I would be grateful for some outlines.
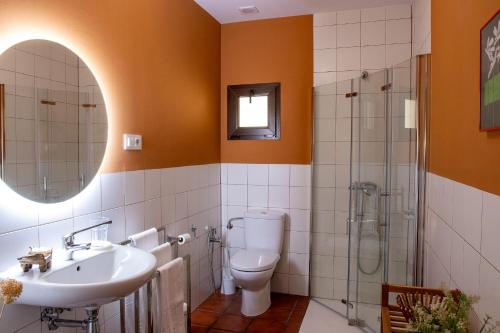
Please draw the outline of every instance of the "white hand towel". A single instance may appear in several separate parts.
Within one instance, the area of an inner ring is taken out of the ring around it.
[[[161,327],[161,333],[183,333],[186,331],[184,317],[184,291],[185,283],[183,258],[177,258],[162,266],[158,270],[160,274],[159,280],[160,298],[160,312],[162,320]]]
[[[152,284],[152,306],[153,320],[155,324],[154,332],[160,332],[161,319],[161,315],[159,312],[159,304],[160,296],[158,284],[157,279],[153,279]],[[150,253],[156,257],[157,261],[157,267],[160,267],[172,260],[172,249],[170,243],[166,242],[150,250]]]
[[[158,232],[156,228],[152,228],[130,236],[127,238],[132,241],[132,245],[137,248],[148,251],[158,246],[159,242],[158,241]]]
[[[157,246],[150,250],[150,253],[154,255],[156,257],[157,261],[157,267],[160,267],[169,262],[172,260],[172,249],[170,243],[167,242]]]
[[[132,246],[142,250],[149,251],[158,246],[159,243],[158,238],[158,232],[156,228],[152,228],[136,234],[131,235],[127,238],[132,241]],[[147,319],[146,317],[145,306],[147,300],[146,293],[146,287],[141,287],[139,290],[139,325],[141,333],[145,332],[145,327]],[[128,325],[126,326],[129,328],[131,327]]]

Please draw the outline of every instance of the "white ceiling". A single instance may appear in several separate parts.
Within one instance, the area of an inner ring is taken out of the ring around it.
[[[292,16],[342,10],[376,7],[404,3],[408,4],[412,0],[194,0],[203,8],[221,23],[227,23],[262,19],[269,18]],[[243,14],[239,12],[238,8],[244,6],[256,6],[260,12],[255,14]]]

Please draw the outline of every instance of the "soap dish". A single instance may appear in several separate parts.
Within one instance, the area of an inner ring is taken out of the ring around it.
[[[112,243],[108,241],[101,241],[95,240],[97,241],[92,241],[90,247],[92,250],[103,251],[109,250],[113,248]]]

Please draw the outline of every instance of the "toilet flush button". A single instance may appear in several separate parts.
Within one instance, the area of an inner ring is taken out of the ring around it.
[[[123,137],[123,149],[126,150],[142,150],[142,135],[130,134],[124,134]]]

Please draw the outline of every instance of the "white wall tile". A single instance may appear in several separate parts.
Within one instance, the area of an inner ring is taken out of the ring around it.
[[[313,23],[314,27],[324,26],[331,25],[335,25],[336,23],[337,13],[335,12],[328,12],[326,13],[318,13],[313,16]]]
[[[73,219],[68,219],[60,221],[46,224],[38,228],[39,236],[40,246],[45,247],[53,247],[54,250],[64,250],[63,241],[63,237],[68,234],[74,231]]]
[[[268,205],[268,187],[266,186],[257,186],[249,185],[248,188],[248,206],[255,207],[267,207]]]
[[[387,20],[399,19],[406,18],[410,18],[411,16],[411,6],[409,5],[396,5],[394,6],[390,6],[386,7],[386,16]]]
[[[188,203],[187,192],[183,192],[175,195],[175,221],[178,221],[183,219],[187,217],[188,215]]]
[[[500,272],[494,269],[486,260],[482,259],[481,261],[480,268],[479,297],[480,297],[479,307],[481,318],[488,314],[493,317],[493,321],[500,321],[500,309],[497,304],[500,304],[500,288],[497,287],[500,285]]]
[[[309,253],[309,232],[291,231],[290,234],[290,252],[295,253]]]
[[[361,22],[382,21],[386,20],[386,8],[384,7],[377,7],[373,8],[367,8],[361,9]]]
[[[105,210],[118,207],[124,205],[125,189],[125,177],[124,173],[109,173],[101,175],[102,189],[103,196],[102,197],[102,208]]]
[[[228,184],[247,184],[247,165],[245,164],[228,164]]]
[[[304,275],[309,275],[309,254],[290,253],[289,256],[289,273],[291,274]]]
[[[310,187],[306,186],[302,186],[298,187],[297,186],[293,186],[291,187],[290,188],[290,208],[301,209],[310,209],[310,204],[311,198],[310,191]]]
[[[161,195],[161,176],[162,170],[160,169],[150,169],[145,171],[145,199],[147,200],[155,198],[159,198]]]
[[[360,23],[354,24],[346,24],[337,26],[337,48],[360,46]]]
[[[314,72],[324,72],[333,71],[337,70],[336,64],[337,60],[337,51],[334,49],[324,49],[322,50],[316,50],[314,53]]]
[[[329,49],[337,47],[337,30],[336,26],[322,26],[320,27],[314,27],[313,31],[314,33],[314,49]]]
[[[290,165],[286,164],[271,164],[269,167],[269,185],[271,185],[288,186],[290,182]]]
[[[377,69],[381,69],[385,68],[386,62],[386,49],[385,45],[379,45],[377,46],[363,46],[361,49],[361,68],[365,70],[366,69],[374,70]]]
[[[16,258],[27,254],[29,250],[29,246],[39,246],[38,237],[38,232],[37,228],[29,228],[13,232],[0,235],[0,271],[4,271],[12,266],[17,265],[17,260]]]
[[[76,216],[98,212],[101,208],[101,177],[95,177],[89,185],[79,194],[73,199],[73,212],[74,216]]]
[[[482,194],[480,190],[455,182],[453,190],[453,228],[469,243],[477,250],[480,250],[481,234],[482,199]]]
[[[386,21],[376,21],[374,22],[367,22],[361,24],[361,46],[374,45],[384,45],[386,42]]]
[[[466,242],[464,245],[464,264],[468,266],[464,271],[464,278],[463,280],[464,284],[462,287],[464,292],[468,295],[479,295],[479,285],[480,263],[481,258],[480,254],[476,251],[469,245]]]
[[[274,273],[271,282],[271,290],[275,292],[286,293],[290,292],[289,291],[289,286],[288,275],[286,274]]]
[[[139,202],[144,201],[145,197],[145,175],[144,170],[140,170],[134,171],[125,172],[125,203],[126,205]]]
[[[269,166],[266,164],[249,164],[248,167],[248,184],[251,185],[268,185],[269,177]]]
[[[294,164],[290,166],[290,186],[310,186],[311,182],[311,169],[310,165],[296,165]]]
[[[500,271],[500,244],[498,237],[500,234],[500,196],[484,192],[483,193],[482,226],[481,252],[496,268],[496,269]]]
[[[246,206],[247,204],[247,186],[245,185],[228,185],[227,188],[227,197],[228,203],[229,205]]]
[[[287,186],[269,186],[269,207],[276,208],[289,208],[289,187]]]
[[[361,16],[361,11],[359,10],[350,10],[346,11],[341,11],[337,12],[337,22],[339,25],[344,24],[352,23],[356,23],[360,22]]]
[[[145,209],[144,202],[133,204],[125,207],[126,234],[127,237],[133,234],[143,231],[145,228]]]
[[[396,65],[401,63],[411,58],[411,44],[407,43],[408,44],[392,44],[386,46],[386,66],[388,67]]]
[[[173,173],[172,177],[173,177],[175,189],[175,194],[185,192],[189,190],[189,171],[187,167],[177,167],[172,169]]]
[[[337,71],[341,71],[360,70],[360,47],[350,47],[348,48],[341,48],[337,49]]]
[[[157,228],[161,227],[162,223],[162,205],[161,207],[162,201],[160,197],[155,199],[149,200],[145,202],[145,229],[153,228]]]
[[[101,216],[108,218],[112,220],[112,224],[108,227],[108,240],[114,243],[120,242],[126,239],[125,207],[119,207],[109,210],[103,211]]]
[[[399,20],[391,20],[387,21],[386,28],[386,39],[388,44],[405,43],[411,43],[411,19],[401,19]]]
[[[30,204],[30,202],[24,198],[16,197],[13,201],[2,200],[0,203],[0,234],[9,232],[34,226],[37,224],[37,220],[36,209],[34,205]],[[12,190],[5,188],[5,184],[1,184],[3,195],[16,195]]]
[[[306,296],[308,295],[308,290],[309,280],[308,276],[294,275],[290,275],[289,278],[289,292],[290,294]]]

